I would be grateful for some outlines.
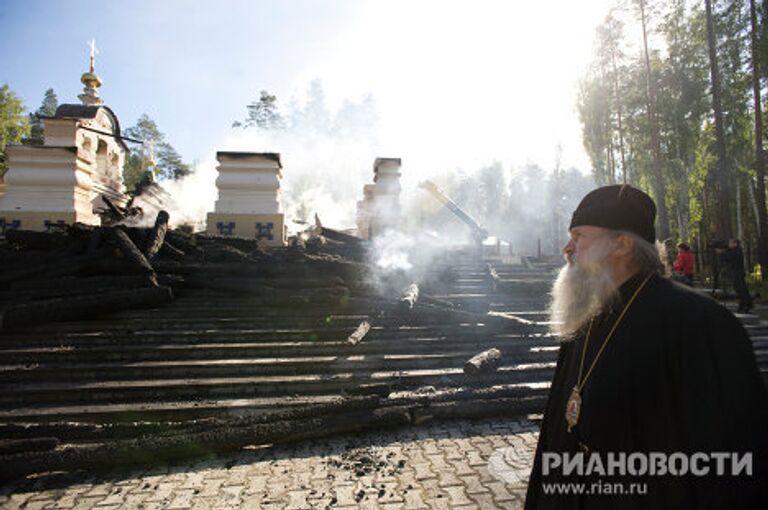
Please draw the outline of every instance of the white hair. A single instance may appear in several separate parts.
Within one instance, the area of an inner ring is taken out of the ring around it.
[[[588,250],[572,258],[571,263],[565,265],[560,271],[553,285],[549,310],[551,332],[564,341],[572,340],[586,323],[600,312],[606,304],[618,297],[618,288],[609,265],[604,262],[615,248],[615,237],[607,234],[595,240]]]
[[[573,257],[570,264],[566,264],[560,271],[553,285],[549,310],[551,332],[564,341],[573,340],[586,323],[596,316],[609,304],[619,299],[619,286],[615,279],[611,266],[605,262],[616,247],[616,240],[619,235],[628,235],[633,241],[632,260],[638,271],[645,274],[652,273],[664,275],[667,269],[662,261],[663,247],[661,243],[651,243],[633,232],[607,229],[603,235],[596,239],[585,252]]]
[[[662,261],[666,259],[666,248],[664,244],[658,241],[654,243],[649,242],[635,233],[627,231],[613,231],[617,235],[623,234],[632,238],[634,247],[633,250],[633,261],[637,267],[639,272],[646,273],[653,273],[661,275],[666,275],[668,271],[666,264]]]

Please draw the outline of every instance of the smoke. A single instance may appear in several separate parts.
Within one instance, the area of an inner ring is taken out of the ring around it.
[[[169,221],[170,228],[176,228],[182,225],[192,226],[193,231],[203,231],[205,227],[206,216],[209,211],[213,211],[217,195],[215,180],[217,176],[215,159],[209,159],[201,163],[197,164],[192,172],[179,180],[170,179],[162,181],[160,185],[173,199],[172,203],[164,205],[170,216]]]
[[[357,102],[346,100],[336,112],[328,111],[320,83],[316,81],[311,83],[307,99],[303,105],[293,98],[289,112],[269,111],[268,124],[257,102],[247,108],[257,113],[250,120],[253,125],[244,129],[235,129],[231,135],[217,147],[216,151],[276,152],[280,154],[283,168],[279,201],[290,235],[304,229],[304,222],[313,222],[316,213],[325,225],[340,229],[355,228],[356,202],[362,199],[362,186],[373,181],[373,160],[377,155],[377,116],[373,99],[369,96]],[[173,197],[179,208],[170,214],[174,224],[188,223],[199,227],[204,224],[207,211],[213,211],[217,195],[215,183],[217,176],[215,154],[210,159],[198,165],[191,174],[177,181],[164,181],[160,183]]]
[[[373,163],[376,157],[402,157],[400,215],[389,220],[393,230],[375,233],[372,254],[373,264],[383,272],[407,271],[416,274],[428,269],[433,260],[452,248],[473,244],[471,229],[427,192],[416,186],[421,180],[430,179],[493,236],[510,243],[514,252],[522,255],[557,254],[567,231],[567,221],[578,200],[594,185],[592,180],[575,169],[555,172],[533,163],[517,167],[494,161],[487,165],[465,160],[463,168],[449,167],[451,150],[432,155],[415,140],[401,147],[379,143],[379,117],[374,99],[370,95],[356,101],[346,100],[335,111],[327,106],[321,83],[316,80],[309,85],[305,100],[290,99],[287,110],[280,110],[274,102],[255,102],[248,106],[249,117],[242,122],[246,129],[235,129],[216,151],[280,152],[283,168],[280,201],[290,235],[302,231],[318,215],[324,226],[340,230],[353,229],[356,225],[357,202],[363,199],[363,185],[373,183]],[[161,183],[180,207],[170,212],[172,225],[190,224],[202,230],[207,212],[213,211],[217,195],[215,184],[217,176],[215,155],[200,163],[190,175],[178,181],[165,181]],[[558,158],[553,147],[553,162]]]

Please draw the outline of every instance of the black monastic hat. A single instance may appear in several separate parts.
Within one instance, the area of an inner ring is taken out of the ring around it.
[[[643,191],[628,185],[610,185],[593,190],[584,197],[573,214],[569,230],[574,227],[584,225],[595,226],[617,230],[626,230],[637,234],[650,243],[655,242],[655,223],[656,207],[652,199]]]

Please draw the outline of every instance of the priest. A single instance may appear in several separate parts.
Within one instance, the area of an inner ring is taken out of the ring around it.
[[[655,203],[646,193],[625,184],[599,188],[586,195],[572,215],[569,240],[564,249],[566,261],[553,286],[550,310],[552,331],[560,340],[559,356],[542,424],[526,499],[525,509],[689,509],[727,509],[768,508],[768,395],[756,364],[751,341],[733,314],[710,298],[667,278],[655,241]]]

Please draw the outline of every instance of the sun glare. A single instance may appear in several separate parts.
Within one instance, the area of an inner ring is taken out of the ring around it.
[[[381,149],[402,156],[407,164],[430,174],[459,166],[469,167],[496,159],[519,165],[532,160],[546,167],[553,165],[556,145],[562,144],[564,164],[579,166],[586,172],[590,166],[581,146],[580,128],[574,109],[577,79],[590,59],[594,29],[604,16],[608,2],[552,2],[545,6],[512,2],[369,2],[361,9],[352,29],[338,35],[334,53],[303,70],[296,81],[303,84],[314,77],[321,77],[331,102],[372,92],[381,112]]]

